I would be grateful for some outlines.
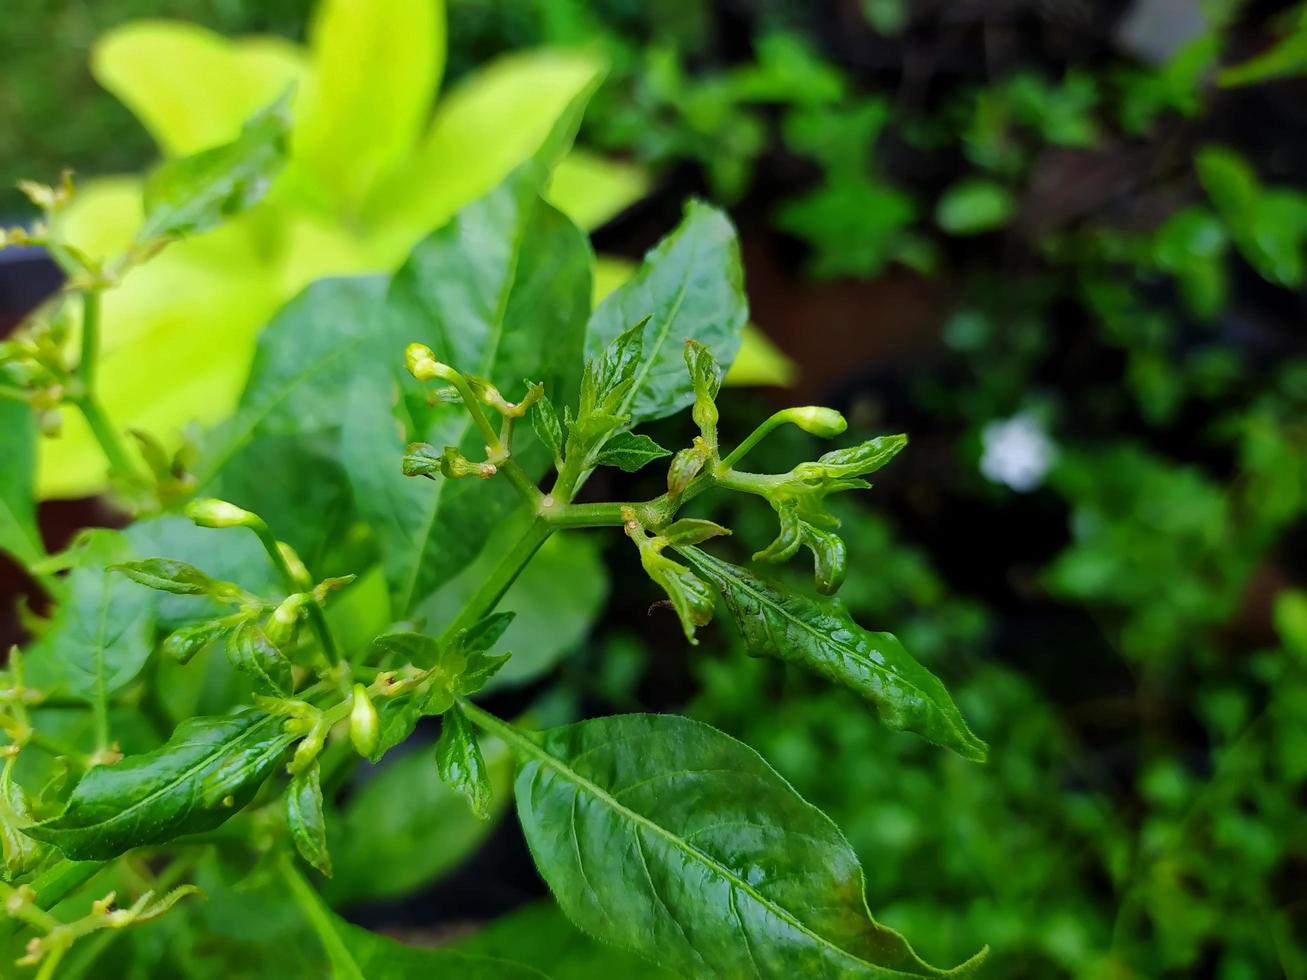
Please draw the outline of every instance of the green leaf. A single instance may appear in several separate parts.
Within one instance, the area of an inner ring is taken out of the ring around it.
[[[716,597],[708,585],[691,570],[660,553],[660,548],[646,539],[638,540],[642,566],[651,579],[662,588],[679,620],[686,638],[692,644],[697,644],[695,629],[710,622],[715,608]],[[636,531],[642,538],[645,532]]]
[[[1247,161],[1229,148],[1213,145],[1200,148],[1194,163],[1200,180],[1243,256],[1264,279],[1291,288],[1298,288],[1307,273],[1303,254],[1307,241],[1307,196],[1295,190],[1263,188]]]
[[[168,635],[162,646],[162,653],[181,664],[187,664],[194,656],[211,643],[225,637],[236,627],[237,623],[230,618],[205,620],[180,627]]]
[[[1238,87],[1307,73],[1307,16],[1301,16],[1292,31],[1267,50],[1249,59],[1222,69],[1217,75],[1217,84],[1223,87]]]
[[[332,875],[331,858],[328,848],[324,815],[319,763],[315,760],[312,764],[292,778],[286,796],[288,829],[298,852],[305,861],[328,878]]]
[[[410,155],[429,116],[443,66],[445,51],[444,0],[326,0],[318,5],[309,30],[313,73],[299,108],[294,140],[295,163],[320,184],[320,190],[345,214],[352,214],[372,189]]]
[[[814,600],[767,583],[739,567],[715,558],[696,548],[682,548],[679,552],[720,591],[753,656],[776,658],[802,666],[858,693],[875,706],[881,721],[892,728],[914,732],[969,759],[984,762],[988,748],[970,730],[942,683],[908,654],[891,633],[866,631],[852,619],[843,603],[836,599]]]
[[[341,399],[370,350],[365,344],[386,286],[383,277],[324,279],[310,285],[282,308],[260,333],[256,354],[236,413],[221,427],[205,448],[198,471],[200,487],[207,485],[237,453],[259,437],[336,433],[342,423]]]
[[[943,193],[936,207],[936,220],[942,230],[955,235],[972,235],[994,230],[1007,224],[1013,213],[1013,202],[1011,194],[1005,187],[990,181],[975,179],[967,179],[954,184]]]
[[[292,671],[290,661],[282,651],[268,639],[261,628],[253,623],[247,622],[240,625],[231,635],[227,644],[227,654],[234,666],[243,673],[250,677],[258,694],[274,697],[286,697],[293,691]]]
[[[481,845],[504,811],[509,801],[513,767],[511,755],[499,739],[483,738],[481,748],[491,789],[489,822],[474,816],[464,797],[446,785],[432,763],[429,748],[398,752],[357,787],[328,829],[335,874],[323,891],[332,905],[394,898],[410,893],[454,869]]]
[[[25,830],[33,838],[52,844],[73,860],[108,860],[134,847],[164,843],[183,835],[202,832],[219,826],[248,803],[267,776],[273,771],[293,737],[283,732],[280,720],[251,708],[242,708],[228,716],[193,718],[179,725],[167,743],[152,752],[128,757],[114,765],[92,768],[75,787],[63,814]]]
[[[586,335],[586,351],[593,357],[634,324],[648,317],[643,329],[641,361],[635,372],[635,380],[616,413],[630,416],[632,426],[673,414],[694,402],[694,387],[684,368],[682,346],[690,338],[708,347],[722,368],[729,368],[740,345],[741,334],[748,317],[738,245],[733,227],[723,213],[701,202],[690,201],[681,225],[649,252],[637,273],[605,298],[591,316]]]
[[[205,573],[189,563],[167,558],[151,558],[142,560],[119,563],[109,566],[111,570],[120,572],[133,581],[149,588],[177,595],[202,595],[213,596],[230,593],[235,589],[228,583],[217,582]]]
[[[368,221],[399,243],[401,252],[443,223],[462,205],[489,192],[553,136],[557,121],[586,100],[603,72],[603,62],[592,53],[580,51],[541,50],[514,53],[485,65],[447,92],[437,107],[429,131],[414,154],[369,196]]]
[[[130,546],[119,532],[98,530],[87,533],[72,554],[72,568],[66,579],[64,593],[51,625],[28,654],[28,679],[32,685],[52,688],[77,699],[100,703],[132,681],[140,672],[151,653],[154,623],[154,599],[147,589],[111,571],[109,566],[131,557]]]
[[[689,518],[682,518],[660,530],[657,534],[671,545],[695,545],[712,538],[732,534],[729,529],[708,520]]]
[[[585,236],[568,219],[540,199],[538,167],[528,163],[487,196],[463,209],[450,223],[423,241],[396,275],[387,298],[382,340],[395,346],[386,355],[396,365],[403,346],[412,340],[427,343],[441,360],[466,373],[486,378],[510,397],[525,377],[539,378],[558,397],[570,402],[575,396],[590,289],[591,254]],[[518,501],[506,480],[421,482],[404,479],[396,464],[405,441],[376,390],[394,383],[360,375],[352,393],[343,436],[343,454],[361,510],[377,536],[397,615],[404,615],[479,553],[489,532]],[[471,460],[484,458],[484,441],[460,405],[430,406],[415,395],[401,409],[409,439],[456,447]],[[540,475],[550,460],[532,442],[530,429],[518,427],[514,454],[530,474]]]
[[[597,719],[528,736],[473,708],[472,718],[509,740],[521,760],[515,787],[519,817],[536,864],[564,911],[582,930],[685,976],[832,977],[967,976],[977,969],[983,953],[955,971],[938,971],[924,964],[900,935],[872,920],[865,905],[863,875],[854,852],[829,818],[808,804],[750,748],[703,724],[674,716],[630,715]]]
[[[532,425],[541,443],[549,452],[556,463],[562,460],[564,439],[563,427],[556,410],[547,395],[543,395],[531,409]]]
[[[670,452],[660,446],[646,435],[627,432],[619,434],[608,440],[595,460],[596,464],[618,467],[626,472],[635,472],[654,460],[671,456]]]
[[[245,120],[285,91],[301,82],[308,68],[298,47],[275,37],[261,37],[232,41],[193,23],[153,19],[131,22],[114,27],[96,39],[91,51],[91,71],[97,81],[130,109],[168,156],[192,154],[236,139]]]
[[[285,162],[287,133],[289,125],[287,99],[283,98],[252,117],[234,142],[164,163],[149,176],[144,193],[144,221],[137,233],[137,241],[149,242],[159,238],[195,235],[211,229],[260,201]]]
[[[44,549],[36,522],[33,492],[36,466],[36,426],[30,409],[24,403],[0,398],[0,459],[5,460],[0,470],[0,551],[10,554],[22,565],[30,567],[44,555]]]
[[[705,443],[715,450],[717,443],[717,427],[719,415],[715,402],[721,387],[722,373],[709,349],[695,341],[687,341],[682,350],[694,393],[692,416]]]
[[[437,770],[445,783],[466,797],[474,815],[483,820],[488,819],[492,790],[488,773],[473,729],[465,714],[457,704],[442,716],[442,730],[435,751]]]

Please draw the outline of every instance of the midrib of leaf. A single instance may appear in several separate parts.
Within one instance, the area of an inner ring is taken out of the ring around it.
[[[603,788],[582,776],[566,764],[512,726],[459,698],[459,703],[473,720],[505,741],[589,793],[616,813],[639,827],[646,828],[692,859],[699,862],[800,933],[853,964],[871,971],[876,976],[909,980],[921,980],[913,975],[870,963],[839,947],[804,924],[786,909],[760,893],[733,871],[671,831],[625,806]],[[747,945],[748,933],[741,931]],[[654,895],[662,903],[655,888]]]
[[[647,378],[658,358],[674,323],[677,318],[686,293],[688,273],[682,279],[675,299],[667,317],[663,328],[658,335],[652,356],[646,358],[645,362],[637,372],[635,382],[621,406],[617,414],[628,414],[638,394],[642,391]],[[686,264],[685,269],[692,269],[697,258],[697,241],[692,242],[690,260]]]
[[[760,605],[765,605],[782,618],[798,626],[806,633],[822,642],[827,642],[843,651],[855,662],[866,665],[872,672],[898,680],[931,704],[935,704],[934,697],[900,673],[878,664],[829,635],[821,633],[802,620],[797,618],[778,604],[729,573],[720,573],[726,576],[734,587],[754,597]],[[696,548],[676,549],[694,562],[713,567],[717,561]]]
[[[515,231],[504,283],[499,294],[492,323],[491,340],[480,368],[480,374],[489,377],[503,337],[503,323],[515,281],[527,225],[533,216],[539,200],[536,196],[524,209],[526,213]],[[433,532],[447,480],[437,480],[431,498],[431,503],[424,517],[424,523],[405,583],[399,608],[406,614],[415,602],[414,592],[426,544]],[[464,412],[457,433],[456,445],[461,445],[471,426],[471,418]]]
[[[258,733],[270,722],[275,720],[274,716],[267,715],[242,732],[230,743],[221,743],[211,747],[211,751],[173,779],[103,822],[89,826],[104,828],[115,826],[135,811],[153,802],[157,798],[170,790],[178,784],[192,776],[211,761],[214,751],[243,744],[249,737]],[[89,827],[78,827],[67,830],[85,830]]]

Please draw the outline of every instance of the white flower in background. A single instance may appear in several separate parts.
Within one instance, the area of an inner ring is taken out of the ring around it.
[[[992,421],[985,425],[981,435],[983,450],[979,466],[983,475],[992,482],[1003,484],[1018,492],[1029,492],[1039,487],[1056,459],[1057,447],[1035,415],[1027,412],[1016,415],[1008,419]]]

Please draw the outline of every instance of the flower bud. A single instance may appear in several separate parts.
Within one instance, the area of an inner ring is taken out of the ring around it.
[[[410,343],[405,350],[405,365],[410,374],[419,381],[423,381],[443,377],[442,366],[436,359],[431,349],[426,345],[419,343]]]
[[[213,498],[202,498],[190,502],[185,509],[186,515],[198,526],[212,528],[253,527],[260,523],[258,516],[253,513],[228,502]]]
[[[783,413],[786,420],[808,433],[823,438],[831,438],[844,432],[847,427],[847,422],[841,413],[833,409],[819,406],[807,406],[790,409]]]
[[[377,747],[379,740],[379,721],[377,712],[363,684],[356,682],[353,692],[353,702],[350,718],[350,735],[353,746],[361,756],[370,757]]]
[[[305,604],[312,598],[306,593],[295,593],[286,598],[273,612],[265,624],[264,631],[268,639],[276,646],[285,649],[293,644]]]

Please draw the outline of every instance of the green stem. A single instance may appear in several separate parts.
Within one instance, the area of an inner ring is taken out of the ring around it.
[[[439,639],[442,645],[452,641],[460,631],[471,626],[491,612],[537,551],[555,530],[554,526],[542,517],[537,517],[530,525],[514,547],[508,551],[475,593],[469,598],[453,621],[446,628]]]
[[[281,871],[291,893],[321,942],[338,980],[366,980],[343,941],[331,915],[314,889],[295,866],[289,854],[282,856]]]
[[[97,291],[89,290],[83,293],[83,314],[81,348],[76,376],[81,382],[85,392],[90,393],[94,391],[99,351],[100,295]]]
[[[276,540],[267,524],[260,519],[257,523],[249,525],[260,541],[287,589],[292,592],[306,591],[310,584],[302,581],[291,570]],[[321,605],[315,598],[306,605],[309,622],[331,666],[336,668],[341,662],[341,656],[334,640]]]
[[[447,365],[442,365],[439,377],[452,383],[459,392],[466,410],[483,436],[492,461],[506,453],[500,440],[499,434],[490,423],[482,410],[479,402],[466,379],[459,371]]]
[[[102,450],[109,464],[111,471],[123,477],[136,477],[137,473],[126,448],[93,392],[87,388],[72,401],[81,412]]]
[[[45,911],[57,905],[73,892],[89,881],[101,870],[107,866],[107,862],[76,862],[65,859],[38,875],[30,884],[36,895],[34,904]],[[11,935],[21,929],[21,922],[11,917],[0,921],[0,937]]]

